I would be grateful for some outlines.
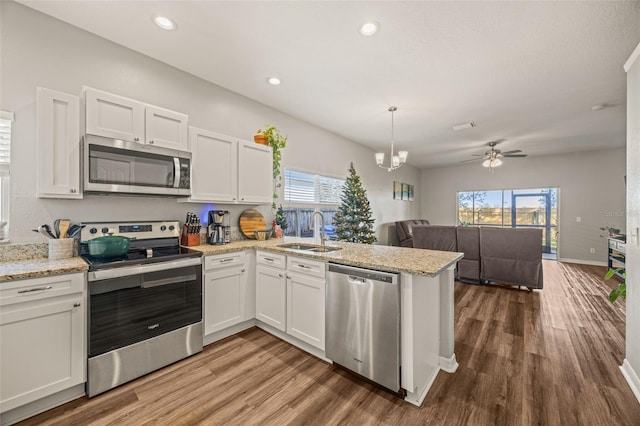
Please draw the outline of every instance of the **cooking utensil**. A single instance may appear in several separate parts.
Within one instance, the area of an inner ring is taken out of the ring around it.
[[[128,252],[130,244],[130,238],[122,236],[103,236],[88,241],[87,246],[90,256],[98,258],[110,258],[123,256]]]
[[[68,234],[68,238],[75,238],[79,233],[85,226],[86,225],[80,225],[75,224],[71,225],[67,233]]]
[[[60,238],[59,227],[59,225],[60,219],[55,219],[53,225],[53,231],[54,235],[56,238]]]
[[[67,238],[68,228],[69,230],[70,224],[70,220],[68,219],[58,219],[56,220],[57,224],[57,234],[58,238],[62,239]]]
[[[48,224],[44,224],[37,228],[42,235],[44,235],[48,238],[50,238],[55,239],[56,237],[52,231]]]

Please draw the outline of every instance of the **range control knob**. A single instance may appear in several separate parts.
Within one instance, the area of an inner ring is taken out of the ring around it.
[[[170,225],[169,228],[170,231],[172,231],[176,228],[175,227],[174,225]]]
[[[168,228],[164,225],[162,225],[160,228],[161,231],[164,231]]]
[[[101,230],[102,233],[105,234],[109,232],[109,229],[107,227],[103,227]]]
[[[97,228],[94,227],[92,228],[88,231],[92,234],[96,234],[97,232]]]

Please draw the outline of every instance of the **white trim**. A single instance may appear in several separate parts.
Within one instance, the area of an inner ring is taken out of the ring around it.
[[[223,339],[241,332],[255,326],[257,321],[253,318],[243,322],[204,336],[203,341],[203,345],[205,346]]]
[[[419,407],[421,406],[436,378],[440,369],[435,369],[431,376],[427,381],[425,386],[420,394],[415,399],[416,393],[407,392],[407,396],[403,399],[411,404]]]
[[[625,73],[626,72],[628,72],[633,65],[636,60],[640,57],[640,42],[636,47],[627,61],[624,66]]]
[[[627,359],[625,358],[623,364],[619,367],[622,373],[634,394],[639,403],[640,401],[640,380]]]
[[[4,110],[0,110],[0,119],[8,120],[13,122],[14,120],[14,114],[13,112],[9,112]]]
[[[454,373],[457,369],[459,365],[457,362],[455,354],[453,354],[450,358],[446,358],[441,356],[439,358],[439,366],[441,370],[446,372],[449,373]]]
[[[572,263],[588,265],[597,266],[608,266],[606,262],[598,261],[594,261],[578,259],[558,258],[557,261],[564,263]]]

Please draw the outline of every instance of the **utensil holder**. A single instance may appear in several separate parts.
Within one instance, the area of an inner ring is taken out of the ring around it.
[[[199,233],[195,234],[189,234],[188,231],[188,225],[183,225],[181,237],[181,245],[186,246],[195,246],[200,245],[200,235]]]
[[[51,260],[57,260],[69,258],[73,257],[74,245],[74,239],[70,238],[63,239],[48,239],[48,258]]]

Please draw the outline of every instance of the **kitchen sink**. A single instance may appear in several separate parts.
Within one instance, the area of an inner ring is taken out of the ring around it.
[[[337,251],[342,249],[341,247],[329,246],[325,246],[309,244],[299,243],[288,243],[286,244],[282,244],[278,245],[278,247],[291,250],[308,252],[317,253],[327,253]]]

